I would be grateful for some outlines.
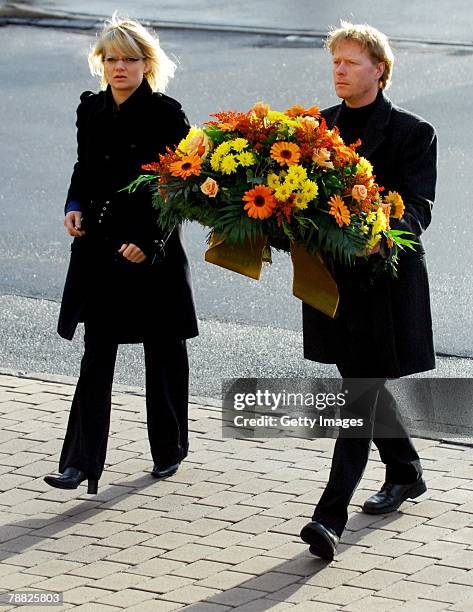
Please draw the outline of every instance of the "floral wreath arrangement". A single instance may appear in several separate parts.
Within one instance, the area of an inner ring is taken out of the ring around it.
[[[306,287],[314,280],[307,276],[309,263],[319,268],[326,282],[318,277],[319,293],[332,292],[332,305],[321,309],[334,317],[339,296],[334,282],[324,265],[321,253],[347,265],[353,264],[356,258],[379,253],[384,268],[395,276],[400,250],[414,247],[415,242],[407,237],[408,232],[391,229],[389,220],[403,218],[404,206],[401,196],[395,191],[382,195],[383,188],[376,183],[371,163],[356,152],[359,142],[346,146],[335,127],[329,130],[317,106],[306,108],[296,105],[283,112],[272,110],[266,103],[258,102],[248,112],[220,111],[203,128],[193,127],[178,145],[159,156],[159,161],[142,166],[148,173],[140,176],[128,187],[131,191],[145,184],[151,186],[160,224],[167,232],[183,221],[196,221],[211,229],[210,246],[205,259],[259,279],[262,259],[267,258],[268,244],[290,244],[295,271],[294,293],[306,301],[306,296],[296,292],[296,262],[300,260],[299,278]],[[248,258],[256,258],[256,272],[248,263]]]

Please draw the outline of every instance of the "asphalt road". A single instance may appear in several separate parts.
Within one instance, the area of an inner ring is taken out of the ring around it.
[[[85,15],[100,16],[110,15],[116,10],[135,18],[171,22],[235,26],[245,26],[253,28],[292,29],[325,32],[329,27],[338,25],[341,19],[357,22],[368,22],[393,37],[433,40],[473,42],[471,26],[471,2],[464,0],[419,0],[415,2],[384,0],[364,0],[355,3],[351,0],[337,0],[331,3],[320,0],[298,0],[292,3],[285,0],[240,0],[236,2],[229,0],[123,0],[119,4],[114,0],[97,0],[78,3],[74,0],[35,0],[15,3],[15,5],[52,12],[80,13]]]
[[[1,30],[0,45],[1,115],[9,120],[1,122],[2,162],[0,170],[0,292],[1,300],[0,341],[0,366],[38,371],[77,374],[77,359],[68,357],[69,344],[56,338],[53,327],[67,263],[69,239],[62,228],[63,203],[75,154],[74,117],[80,91],[98,88],[88,73],[86,55],[94,34],[36,28],[8,27]],[[429,258],[437,351],[449,354],[473,357],[472,266],[470,257],[468,203],[472,194],[468,172],[473,157],[469,107],[473,87],[470,83],[471,50],[429,45],[398,45],[398,61],[390,96],[397,103],[425,116],[437,127],[441,148],[438,195],[433,222],[424,239]],[[191,343],[191,358],[196,369],[191,388],[196,395],[219,395],[222,376],[304,376],[333,373],[333,369],[306,362],[301,358],[300,303],[291,296],[290,265],[287,256],[275,253],[273,266],[266,268],[259,283],[202,262],[206,232],[194,224],[186,229],[188,251],[192,262],[199,315],[202,321],[202,337]],[[203,122],[210,112],[227,108],[247,108],[255,101],[262,98],[278,109],[294,103],[328,105],[336,102],[330,87],[330,61],[325,52],[309,43],[303,45],[275,37],[168,31],[161,36],[166,49],[180,60],[180,68],[168,93],[181,100],[192,122]],[[118,368],[117,381],[138,385],[142,370],[139,349],[126,347],[124,361]],[[436,375],[470,375],[470,361],[461,361],[458,371],[446,360]],[[80,340],[76,341],[74,355],[79,356]]]

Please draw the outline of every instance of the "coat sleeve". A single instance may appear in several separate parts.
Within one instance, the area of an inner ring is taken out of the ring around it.
[[[437,169],[437,139],[434,128],[428,123],[424,121],[420,121],[409,131],[409,135],[405,142],[399,161],[398,175],[400,179],[397,187],[404,201],[405,211],[403,218],[399,220],[395,219],[391,221],[391,228],[412,232],[419,237],[431,222],[431,213],[435,196]]]
[[[76,112],[77,142],[77,159],[74,166],[64,208],[65,213],[71,209],[69,205],[74,202],[75,209],[80,208],[83,201],[83,186],[82,173],[84,158],[85,121],[90,103],[90,99],[94,94],[86,90],[81,96],[81,101]]]
[[[130,227],[129,241],[139,247],[152,262],[157,261],[155,256],[159,256],[161,240],[167,237],[160,227],[156,217],[157,217],[156,211],[152,211],[153,221],[146,224],[146,228],[143,232],[143,222],[138,223],[138,227],[134,229]],[[182,139],[186,137],[190,129],[190,124],[186,115],[182,109],[180,103],[173,99],[163,95],[165,99],[167,109],[172,108],[169,119],[172,127],[167,134],[165,145],[171,147],[178,144]],[[146,197],[151,202],[151,197],[149,193]],[[174,229],[174,233],[178,230]]]
[[[179,143],[182,139],[186,137],[190,129],[190,124],[187,117],[182,108],[178,108],[176,115],[176,125],[173,142],[168,145],[175,145]]]

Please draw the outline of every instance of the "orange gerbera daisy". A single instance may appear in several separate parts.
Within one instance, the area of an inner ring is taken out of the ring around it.
[[[248,216],[257,219],[265,219],[271,216],[277,203],[272,189],[264,185],[257,185],[256,187],[248,191],[244,194],[242,199],[246,202],[244,208],[247,212]]]
[[[305,107],[296,104],[292,106],[285,111],[285,114],[290,117],[303,116],[311,116],[315,118],[320,117],[320,111],[317,106],[313,106],[307,109]]]
[[[389,191],[387,195],[384,196],[384,202],[390,206],[390,216],[397,219],[401,219],[404,214],[405,208],[403,201],[401,196],[396,192]]]
[[[174,162],[169,165],[170,172],[172,176],[179,177],[186,179],[192,175],[200,175],[202,160],[199,156],[195,155],[191,156],[187,155]]]
[[[330,206],[329,213],[334,216],[337,223],[341,228],[344,225],[349,225],[350,221],[350,213],[348,208],[345,204],[343,200],[340,196],[336,195],[331,197],[329,201]]]
[[[289,166],[294,165],[298,163],[300,159],[300,149],[298,145],[294,143],[287,142],[283,142],[279,141],[274,143],[271,148],[270,154],[273,159],[278,162],[281,166],[285,165]]]

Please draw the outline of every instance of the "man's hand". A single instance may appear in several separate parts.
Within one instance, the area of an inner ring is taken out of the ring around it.
[[[132,243],[123,243],[118,252],[124,256],[128,261],[135,263],[141,263],[146,260],[146,256],[141,249]]]
[[[69,211],[65,216],[64,225],[69,235],[76,237],[80,237],[84,236],[85,232],[81,228],[82,213],[78,211]]]

